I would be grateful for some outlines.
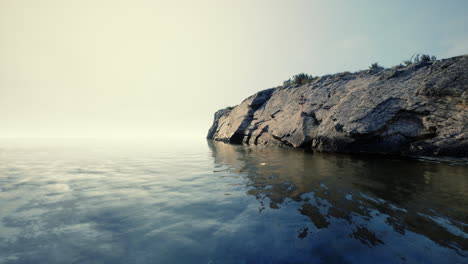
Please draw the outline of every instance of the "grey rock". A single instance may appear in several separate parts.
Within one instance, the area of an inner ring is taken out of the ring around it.
[[[219,119],[225,114],[231,111],[233,109],[229,108],[224,108],[226,109],[221,109],[214,113],[214,121],[211,127],[208,132],[207,138],[211,140],[214,136],[219,125]]]
[[[308,84],[296,87],[285,87],[269,89],[256,93],[231,110],[224,109],[216,112],[214,121],[207,137],[214,140],[240,144],[249,144],[287,146],[325,152],[372,153],[387,153],[423,156],[446,156],[468,158],[468,54],[438,61],[407,66],[400,66],[376,72],[364,72],[323,76]]]

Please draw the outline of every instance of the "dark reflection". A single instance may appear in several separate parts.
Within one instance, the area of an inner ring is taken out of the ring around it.
[[[292,202],[299,204],[298,213],[308,217],[318,230],[325,229],[335,232],[342,232],[346,237],[355,239],[370,247],[393,243],[384,233],[375,231],[388,225],[393,232],[410,237],[408,232],[418,234],[428,238],[441,246],[454,250],[457,254],[465,256],[468,248],[468,192],[468,166],[384,157],[372,157],[317,154],[307,153],[299,150],[281,149],[233,145],[209,141],[216,163],[220,165],[228,165],[234,172],[245,176],[248,194],[255,196],[259,203],[259,213],[268,208],[281,210]],[[313,234],[313,230],[304,227],[297,231],[298,238],[302,239]]]

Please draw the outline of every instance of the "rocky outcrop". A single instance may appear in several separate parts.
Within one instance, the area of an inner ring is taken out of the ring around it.
[[[214,122],[208,134],[209,139],[239,144],[288,146],[326,152],[373,153],[388,153],[423,156],[446,156],[468,158],[468,55],[404,66],[398,66],[378,71],[364,71],[323,76],[305,85],[267,89],[247,98],[239,105],[231,109],[224,109],[216,112]]]

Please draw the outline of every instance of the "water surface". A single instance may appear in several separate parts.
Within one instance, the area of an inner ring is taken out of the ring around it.
[[[420,161],[381,157],[313,154],[295,150],[230,145],[208,141],[191,142],[73,141],[5,141],[0,143],[0,263],[466,263],[468,259],[468,164]]]

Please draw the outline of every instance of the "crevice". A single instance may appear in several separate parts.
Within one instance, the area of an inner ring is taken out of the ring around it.
[[[258,140],[260,136],[267,132],[268,132],[269,128],[268,124],[267,126],[264,127],[259,134],[255,137],[254,144],[256,145],[258,144]]]
[[[230,137],[230,138],[229,142],[235,144],[242,144],[243,138],[244,138],[244,134],[237,131]]]
[[[271,118],[275,118],[278,113],[282,111],[283,110],[279,110],[275,111],[272,115],[271,113]]]
[[[261,107],[265,105],[265,104],[271,97],[273,93],[274,89],[273,88],[262,91],[260,91],[252,101],[250,105],[249,106],[254,112],[261,108]]]
[[[265,122],[272,120],[270,119],[266,119],[268,120],[263,120],[258,122],[254,124],[252,128],[250,128],[248,134],[246,135],[247,137],[245,141],[243,142],[246,144],[250,144],[250,140],[252,136],[252,135],[259,127],[259,126]],[[256,120],[255,118],[254,120]],[[256,144],[255,142],[254,144]]]
[[[257,93],[249,106],[249,110],[241,124],[231,137],[230,136],[229,142],[236,144],[242,144],[244,141],[244,137],[247,136],[246,141],[248,145],[248,143],[252,134],[254,129],[251,129],[249,136],[245,134],[246,130],[255,119],[254,116],[255,112],[266,104],[267,101],[271,98],[274,88],[264,90]],[[262,121],[257,123],[258,124],[266,121]]]
[[[280,142],[281,142],[282,145],[290,147],[294,147],[295,146],[286,140],[283,140],[284,137],[279,137],[272,134],[272,137],[276,140]]]

